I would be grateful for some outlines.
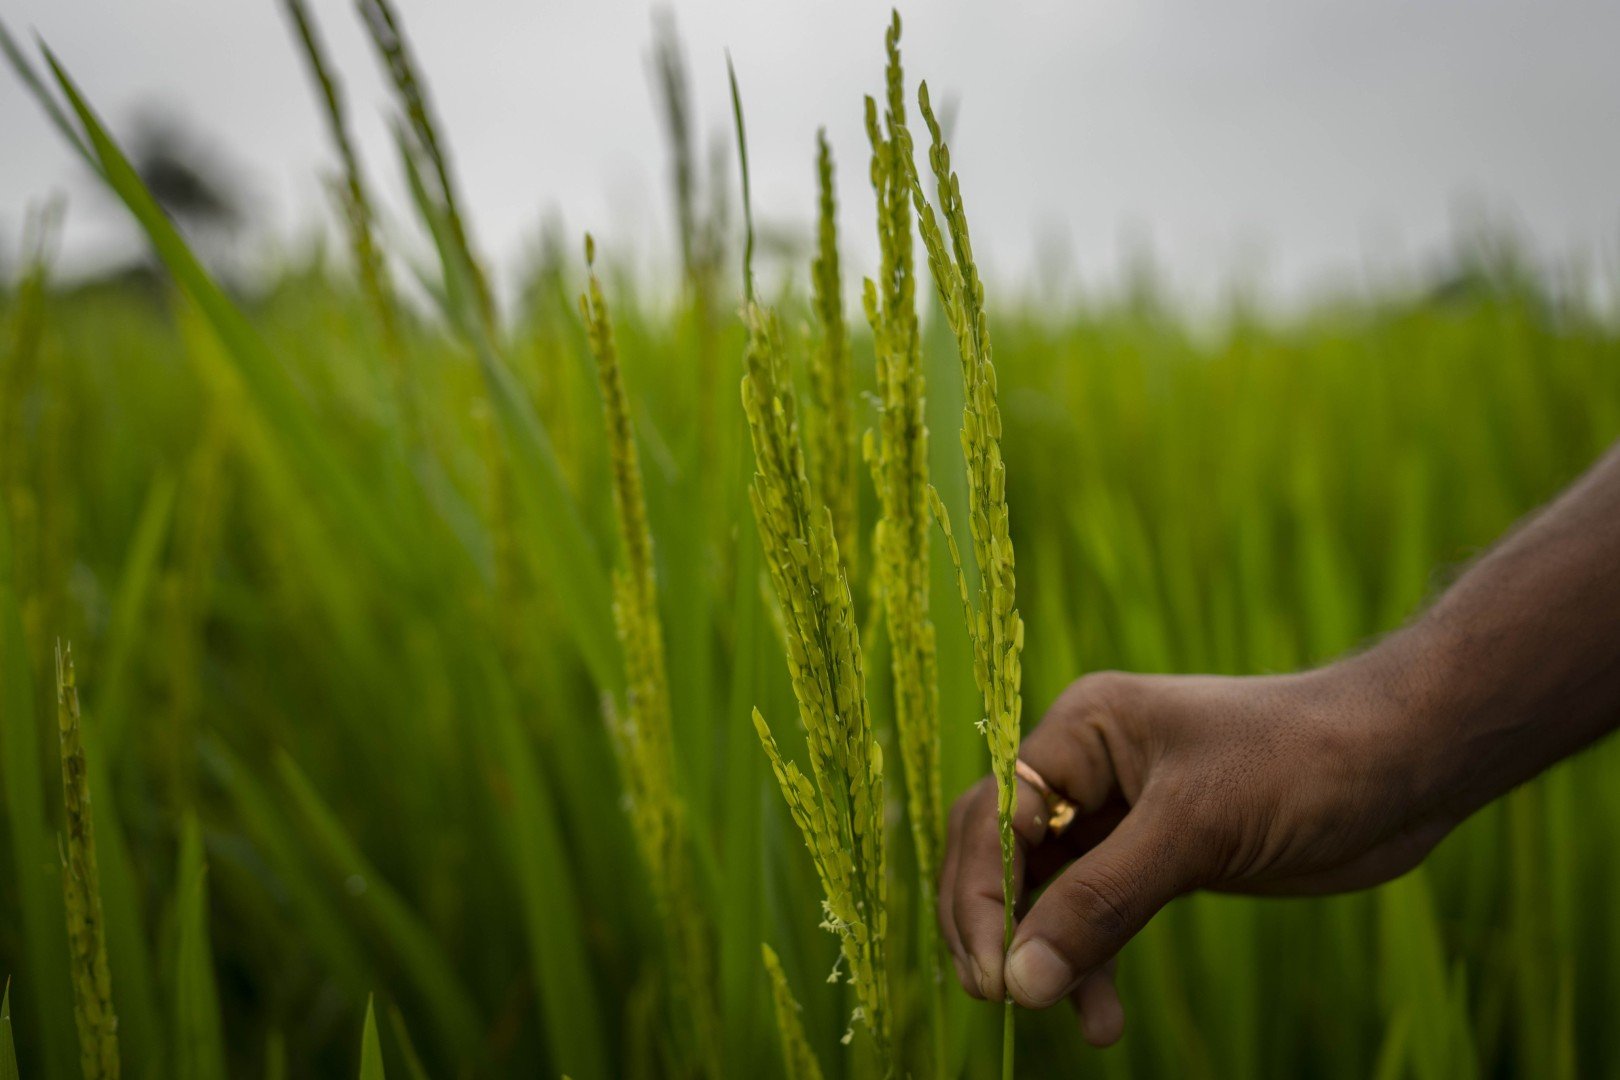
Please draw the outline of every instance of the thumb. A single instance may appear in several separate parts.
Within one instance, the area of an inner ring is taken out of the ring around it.
[[[1038,899],[1017,930],[1007,961],[1006,986],[1014,1000],[1025,1007],[1044,1008],[1067,996],[1086,975],[1107,963],[1166,903],[1197,884],[1200,862],[1185,830],[1173,828],[1153,806],[1138,804],[1108,837],[1069,867]]]

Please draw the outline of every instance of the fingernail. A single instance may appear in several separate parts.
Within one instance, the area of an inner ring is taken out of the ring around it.
[[[990,989],[990,981],[988,972],[982,963],[976,957],[971,960],[976,982],[979,988],[980,995],[988,999],[993,999]]]
[[[1026,1005],[1041,1008],[1061,998],[1074,980],[1074,974],[1067,961],[1042,940],[1032,938],[1016,946],[1009,957],[1006,969],[1006,979],[1016,998]]]

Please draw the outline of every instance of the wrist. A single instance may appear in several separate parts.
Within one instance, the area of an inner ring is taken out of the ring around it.
[[[1469,712],[1457,682],[1453,650],[1433,628],[1419,624],[1391,634],[1367,651],[1346,658],[1310,674],[1323,710],[1337,717],[1348,744],[1346,755],[1358,764],[1355,783],[1387,810],[1395,812],[1397,828],[1414,831],[1439,821],[1455,822],[1470,810],[1468,756],[1458,742],[1468,742],[1460,719]]]

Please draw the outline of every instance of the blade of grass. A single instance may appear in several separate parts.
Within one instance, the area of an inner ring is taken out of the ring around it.
[[[175,1051],[177,1080],[221,1080],[227,1075],[225,1047],[209,937],[207,870],[200,825],[191,813],[183,821],[176,887],[177,943],[175,961]]]
[[[755,296],[755,288],[753,270],[753,259],[755,244],[753,217],[751,207],[751,188],[747,149],[747,141],[741,100],[734,65],[728,49],[726,56],[728,77],[737,145],[744,215],[745,242],[742,269],[746,303],[752,306]]]
[[[0,998],[0,1080],[20,1080],[13,1036],[10,1000],[10,982],[8,978],[3,994]]]
[[[100,173],[100,163],[83,137],[73,126],[61,105],[52,94],[5,25],[0,20],[0,47],[19,79],[41,107],[52,124],[93,170]]]
[[[362,1036],[359,1072],[359,1080],[386,1080],[381,1048],[374,1016],[374,998],[368,998]]]

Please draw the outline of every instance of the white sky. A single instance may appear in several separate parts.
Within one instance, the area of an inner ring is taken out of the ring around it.
[[[1482,203],[1517,223],[1547,256],[1579,250],[1611,258],[1620,230],[1620,4],[1612,0],[1356,0],[1158,0],[947,0],[904,5],[907,74],[960,103],[953,147],[979,252],[996,278],[1032,281],[1045,250],[1068,250],[1085,281],[1107,281],[1133,236],[1145,236],[1175,280],[1200,288],[1244,274],[1283,294],[1328,280],[1419,265],[1447,247],[1462,203]],[[396,0],[447,131],[478,240],[509,270],[548,211],[576,230],[593,228],[609,253],[655,271],[672,250],[663,143],[650,80],[651,9],[647,0]],[[250,178],[257,209],[283,238],[329,218],[317,178],[331,163],[323,127],[278,3],[268,0],[2,0],[0,12],[15,34],[40,33],[117,130],[146,104],[177,109]],[[880,87],[885,6],[848,0],[717,0],[674,4],[705,127],[729,133],[723,50],[734,55],[747,109],[757,216],[765,222],[807,223],[813,203],[813,133],[825,123],[839,158],[848,252],[864,269],[873,248],[861,96]],[[68,258],[81,263],[129,233],[9,74],[0,78],[0,242],[13,249],[26,205],[53,190],[69,194]],[[404,205],[384,125],[387,95],[351,5],[343,0],[311,0],[348,91],[370,169],[396,208]]]

